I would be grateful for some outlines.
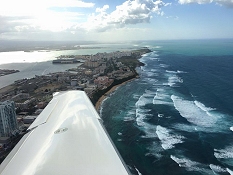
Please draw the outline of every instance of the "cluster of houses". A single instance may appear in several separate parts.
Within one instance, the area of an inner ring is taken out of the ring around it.
[[[75,58],[80,58],[86,61],[83,64],[83,65],[65,72],[61,72],[53,73],[41,76],[36,76],[30,79],[24,79],[15,81],[14,86],[15,88],[9,91],[4,94],[0,94],[1,98],[1,101],[13,101],[17,110],[16,116],[18,125],[18,129],[24,129],[25,126],[29,126],[36,118],[51,99],[54,92],[59,91],[75,89],[79,89],[83,90],[91,97],[96,90],[104,89],[108,87],[113,83],[115,79],[121,79],[130,76],[134,74],[130,68],[121,63],[116,59],[125,56],[132,56],[130,51],[121,52],[117,52],[107,53],[98,53],[94,55],[83,55],[75,56]]]

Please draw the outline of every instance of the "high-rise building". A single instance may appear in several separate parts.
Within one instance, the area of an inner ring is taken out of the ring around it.
[[[15,110],[15,105],[13,101],[6,101],[4,102],[0,102],[0,137],[9,137],[13,135],[18,131],[18,127],[16,115]]]

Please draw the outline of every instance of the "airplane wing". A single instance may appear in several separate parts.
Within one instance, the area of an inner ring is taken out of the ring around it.
[[[20,141],[2,163],[0,167],[0,175],[6,175],[75,175],[126,175],[130,174],[127,167],[123,161],[106,131],[98,114],[84,91],[67,91],[55,94],[51,101],[29,128],[27,133]]]

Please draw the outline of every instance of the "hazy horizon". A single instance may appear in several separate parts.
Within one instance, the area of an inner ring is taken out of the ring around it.
[[[219,40],[223,40],[232,42],[233,38],[210,38],[208,39],[177,39],[151,40],[139,40],[111,41],[113,42],[107,41],[77,41],[59,40],[61,41],[48,40],[0,40],[0,52],[17,51],[26,51],[43,50],[47,50],[66,49],[70,48],[71,50],[76,48],[73,46],[80,46],[85,48],[92,47],[96,47],[96,49],[104,47],[109,47],[106,45],[132,45],[145,43],[150,42],[158,42],[158,43],[162,42],[166,42],[187,41],[200,41],[202,42],[214,40],[213,41]]]

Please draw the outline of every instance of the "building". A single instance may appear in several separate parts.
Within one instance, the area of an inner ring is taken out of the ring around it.
[[[34,120],[38,117],[36,116],[27,116],[23,118],[23,123],[26,124],[30,124],[34,122]]]
[[[83,64],[88,67],[95,68],[99,66],[99,62],[97,61],[87,61]]]
[[[37,100],[35,99],[37,98],[32,98],[28,100],[27,100],[22,103],[16,103],[16,107],[22,109],[27,109],[31,106],[36,105]]]
[[[94,81],[94,84],[98,86],[97,87],[107,86],[114,81],[110,79],[106,76],[99,76],[101,77],[97,77]]]
[[[18,127],[16,115],[15,110],[15,105],[13,101],[6,101],[4,102],[0,102],[0,137],[9,137],[17,133],[18,129]]]

